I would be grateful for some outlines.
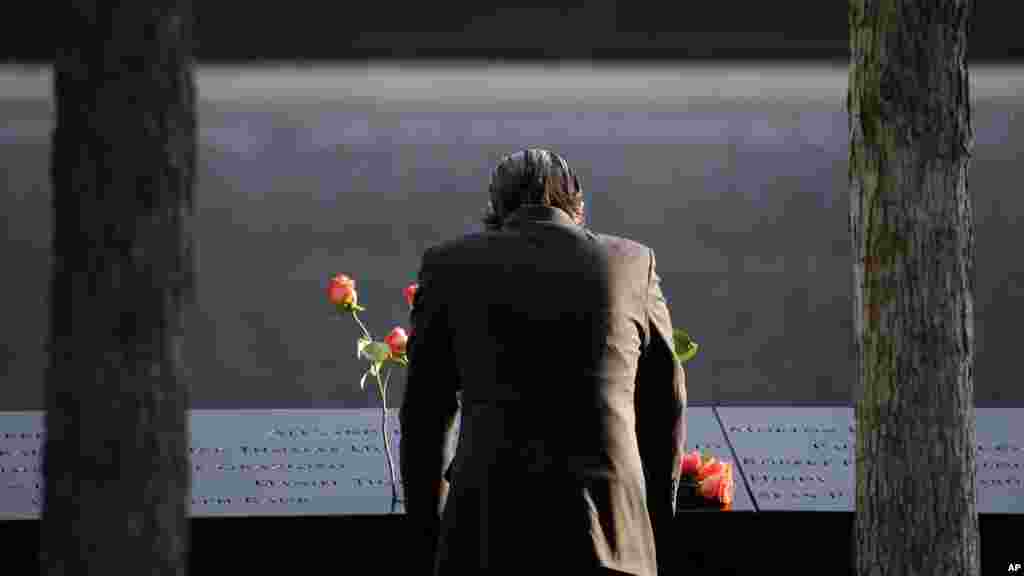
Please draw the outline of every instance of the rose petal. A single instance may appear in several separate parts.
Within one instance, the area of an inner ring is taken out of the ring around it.
[[[701,468],[701,458],[700,453],[696,451],[692,451],[692,452],[684,454],[681,460],[681,474],[685,476],[696,476]]]
[[[702,466],[698,473],[698,480],[702,480],[716,474],[720,473],[723,467],[723,463],[716,459],[712,459]]]
[[[405,354],[408,340],[408,336],[406,334],[404,329],[400,327],[396,327],[387,336],[384,341],[388,345],[393,357],[399,357]]]
[[[329,281],[333,284],[348,286],[354,288],[355,284],[354,280],[346,275],[342,274],[337,274]]]
[[[418,289],[418,284],[413,283],[406,287],[403,291],[404,294],[409,306],[412,307],[414,302],[415,294]]]

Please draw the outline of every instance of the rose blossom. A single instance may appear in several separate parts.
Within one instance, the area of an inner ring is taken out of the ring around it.
[[[681,461],[681,474],[684,476],[697,476],[702,466],[701,454],[695,450],[691,452],[684,454]]]
[[[703,464],[703,466],[698,470],[697,477],[698,481],[702,481],[711,476],[720,473],[723,468],[723,463],[715,458],[714,458]]]
[[[357,297],[354,280],[343,274],[338,274],[330,279],[327,291],[329,301],[334,305],[343,306],[348,306],[355,305],[357,301]]]
[[[404,329],[400,327],[396,327],[385,337],[384,341],[390,349],[392,357],[399,357],[405,354],[408,337]]]
[[[708,477],[700,482],[699,489],[701,495],[705,498],[715,500],[729,506],[732,502],[734,494],[734,486],[731,465],[725,464],[719,472]]]
[[[409,306],[412,307],[413,305],[415,293],[417,292],[418,288],[418,284],[414,283],[406,287],[403,291],[404,294]]]

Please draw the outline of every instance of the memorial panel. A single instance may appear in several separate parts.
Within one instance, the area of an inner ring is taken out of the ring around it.
[[[853,511],[853,449],[852,407],[774,407],[719,407],[718,411],[725,431],[737,455],[740,471],[750,487],[759,511],[791,510],[796,511]]]
[[[378,409],[319,411],[191,411],[192,516],[267,516],[290,515],[389,514],[392,502],[390,482],[380,434],[381,415]],[[43,412],[0,413],[0,519],[38,519],[40,512],[42,481],[40,467],[43,433]],[[396,410],[388,414],[392,430],[394,460],[397,471],[400,440]]]
[[[1024,514],[1024,408],[976,408],[977,470],[977,504],[979,513],[994,514]]]
[[[853,407],[742,407],[718,407],[725,431],[739,459],[740,471],[747,480],[760,510],[832,511],[853,511],[855,480],[854,456],[855,428]],[[1021,408],[976,408],[977,459],[977,512],[984,514],[1024,514],[1024,420]]]
[[[191,411],[192,516],[238,516],[381,514],[391,512],[391,489],[380,433],[381,414],[377,409],[351,410]],[[721,426],[712,407],[699,406],[688,409],[687,449],[707,450],[737,465],[735,510],[852,511],[854,482],[853,452],[854,433],[853,410],[849,407],[718,407]],[[1019,408],[977,408],[978,512],[1024,514],[1024,419]],[[43,412],[0,412],[0,520],[38,518],[41,502],[42,479],[40,471],[43,434]],[[401,437],[394,410],[390,415],[396,471]]]
[[[319,411],[299,410],[283,411],[192,411],[192,516],[229,516],[383,514],[390,512],[392,501],[391,484],[380,433],[381,415],[377,409]],[[397,470],[399,435],[396,411],[391,410],[388,418],[391,426],[393,459]]]
[[[41,464],[43,433],[43,411],[32,412],[0,412],[0,520],[15,519],[36,519],[39,515],[42,486]]]

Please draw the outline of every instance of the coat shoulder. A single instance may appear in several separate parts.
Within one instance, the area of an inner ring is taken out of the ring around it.
[[[465,255],[465,251],[474,247],[478,247],[486,244],[486,233],[471,233],[439,242],[428,247],[424,252],[422,257],[423,261],[438,265],[445,262],[456,261],[460,260],[460,254]]]
[[[601,234],[599,233],[595,235],[599,244],[607,249],[611,251],[623,253],[633,256],[647,255],[652,250],[647,246],[637,241],[628,238],[607,234]]]
[[[484,233],[470,233],[446,240],[440,242],[432,245],[424,253],[436,256],[443,256],[480,242],[484,240]]]

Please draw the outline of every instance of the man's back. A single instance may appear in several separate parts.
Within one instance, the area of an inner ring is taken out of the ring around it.
[[[649,511],[664,520],[675,443],[683,444],[675,428],[686,397],[682,371],[671,355],[671,326],[649,249],[630,240],[591,233],[573,224],[563,211],[545,206],[528,206],[515,213],[501,230],[469,236],[434,248],[424,257],[422,295],[409,350],[411,364],[402,426],[416,408],[417,394],[461,392],[463,421],[441,533],[438,574],[513,573],[524,570],[581,570],[604,567],[639,575],[656,574],[655,544]]]

